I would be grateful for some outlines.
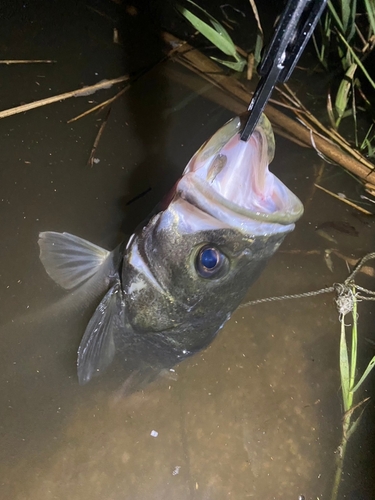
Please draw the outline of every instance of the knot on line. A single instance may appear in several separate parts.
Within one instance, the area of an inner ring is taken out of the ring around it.
[[[340,320],[346,316],[349,313],[353,311],[354,303],[357,297],[352,284],[350,285],[346,283],[342,284],[339,283],[334,285],[337,296],[335,300],[338,311],[340,316]]]

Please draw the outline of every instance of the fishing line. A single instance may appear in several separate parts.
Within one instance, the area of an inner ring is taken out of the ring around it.
[[[238,309],[262,303],[309,297],[320,295],[320,294],[336,292],[337,296],[335,300],[341,317],[352,311],[354,299],[367,300],[375,300],[375,292],[362,287],[354,283],[354,278],[366,262],[375,258],[375,251],[364,256],[357,264],[354,269],[343,283],[336,283],[329,287],[326,287],[318,290],[296,294],[277,296],[254,300],[240,305]],[[362,295],[358,292],[366,293],[368,295]]]

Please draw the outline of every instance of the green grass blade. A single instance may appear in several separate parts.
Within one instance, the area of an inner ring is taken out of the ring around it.
[[[350,1],[348,0],[342,0],[340,1],[341,7],[341,16],[343,27],[343,32],[346,33],[348,28],[349,20],[351,12],[350,5]]]
[[[328,92],[327,95],[327,105],[326,107],[328,116],[332,127],[336,129],[336,121],[332,105],[332,101],[330,92]]]
[[[256,4],[254,0],[249,0],[251,8],[252,8],[253,14],[257,24],[257,29],[256,42],[254,52],[254,61],[256,66],[257,66],[261,59],[261,51],[263,47],[264,41],[264,34],[260,19],[259,13]]]
[[[356,25],[355,20],[356,22],[357,6],[357,0],[352,0],[352,8],[351,8],[349,21],[350,25],[350,29],[347,30],[347,40],[350,41],[353,37],[355,35],[356,29]]]
[[[359,424],[363,414],[364,410],[362,410],[359,416],[350,426],[346,434],[346,440],[348,441],[349,439],[358,427]]]
[[[211,22],[214,28],[220,36],[227,40],[230,43],[234,45],[234,44],[231,38],[228,33],[219,21],[213,20],[211,20]]]
[[[235,57],[237,55],[236,48],[232,41],[229,42],[226,37],[223,36],[210,26],[204,22],[187,9],[181,6],[177,6],[178,9],[185,18],[204,36],[220,50],[225,54],[229,56]]]
[[[224,65],[238,72],[242,72],[245,66],[246,62],[243,58],[242,59],[235,62],[223,60],[220,59],[215,57],[211,57],[211,59]]]
[[[192,1],[193,0],[188,0],[189,3],[193,5],[203,13],[207,16],[215,30],[224,38],[230,43],[234,45],[230,36],[227,31],[222,24],[218,21],[208,12],[199,5]]]
[[[331,34],[332,32],[331,27],[332,17],[327,10],[323,19],[319,21],[319,28],[321,40],[320,41],[320,49],[319,47],[314,32],[313,35],[313,42],[320,62],[326,70],[328,69],[327,52],[329,48],[331,41]]]
[[[352,103],[352,110],[354,126],[354,129],[355,143],[357,149],[359,145],[358,140],[358,131],[357,114],[357,110],[355,94],[354,88],[355,86],[353,81]]]
[[[256,38],[256,42],[254,52],[254,58],[256,65],[260,62],[261,58],[261,53],[263,46],[264,39],[263,38],[263,33],[262,33],[258,31],[257,34]]]
[[[327,45],[330,41],[330,39],[332,31],[331,25],[332,23],[332,17],[329,13],[327,10],[327,12],[324,21],[324,26],[323,30],[325,39],[326,41],[324,45]]]
[[[360,68],[373,88],[375,89],[375,82],[374,82],[359,58],[342,35],[342,34],[338,32],[338,35],[341,40],[347,48],[351,54],[353,58]]]
[[[352,87],[352,83],[355,72],[358,66],[356,63],[353,63],[346,72],[344,77],[341,82],[336,96],[335,103],[335,107],[338,117],[336,124],[337,127],[348,105],[349,97],[349,93]]]
[[[331,1],[329,0],[328,3],[328,7],[331,13],[333,18],[343,34],[345,32],[343,24]]]
[[[317,55],[320,62],[322,63],[323,61],[323,55],[322,57],[323,50],[323,46],[322,44],[322,49],[319,49],[319,48],[315,34],[313,32],[312,36],[313,44]]]
[[[373,123],[369,128],[364,139],[363,140],[360,146],[360,149],[361,151],[370,144],[372,139],[368,140],[369,136],[370,135],[374,125]]]
[[[355,296],[355,289],[352,290],[353,296],[353,304],[352,317],[353,321],[352,330],[352,339],[351,352],[350,373],[350,377],[349,386],[350,390],[353,386],[355,381],[356,368],[357,360],[357,347],[358,343],[357,330],[357,321],[358,323],[357,315],[357,300]]]
[[[375,32],[375,5],[374,0],[365,0],[365,5],[368,18],[370,26],[371,26],[372,33],[374,36]]]
[[[357,384],[351,390],[352,393],[356,392],[366,379],[367,378],[369,374],[375,366],[375,356],[374,356],[369,363],[365,371]]]
[[[344,316],[341,320],[341,325],[340,348],[340,372],[342,391],[344,407],[345,412],[350,409],[349,386],[349,363],[348,352],[345,333],[345,329]]]

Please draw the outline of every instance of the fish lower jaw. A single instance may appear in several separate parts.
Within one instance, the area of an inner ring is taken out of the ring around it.
[[[299,200],[295,197],[300,206],[300,210],[295,213],[290,214],[278,213],[266,213],[259,211],[250,210],[240,206],[228,200],[215,191],[213,188],[196,176],[185,175],[180,181],[177,187],[177,191],[182,198],[198,208],[203,212],[213,217],[231,227],[238,229],[242,232],[253,235],[259,235],[291,232],[294,228],[294,222],[303,214],[303,208]]]

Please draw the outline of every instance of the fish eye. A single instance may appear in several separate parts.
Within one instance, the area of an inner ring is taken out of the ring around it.
[[[223,266],[227,260],[224,254],[214,247],[209,245],[204,245],[200,250],[197,255],[196,260],[196,269],[198,273],[201,277],[206,278],[217,277],[218,273],[222,270]]]

